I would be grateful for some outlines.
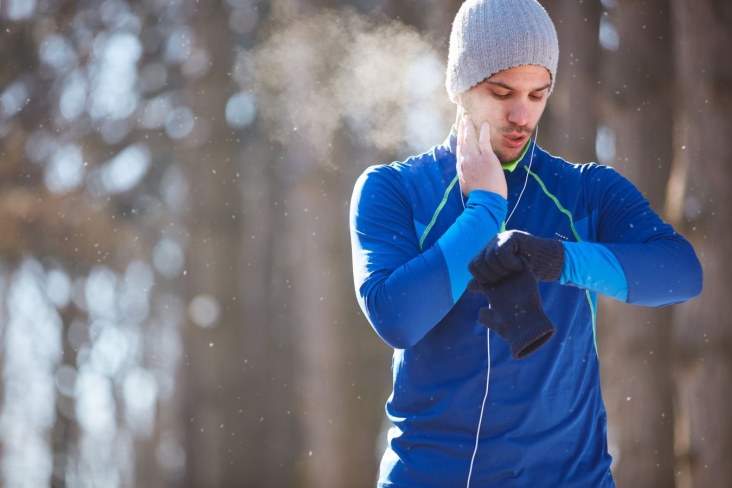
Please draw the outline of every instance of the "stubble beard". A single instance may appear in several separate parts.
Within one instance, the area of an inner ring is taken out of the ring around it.
[[[521,147],[515,149],[511,148],[502,148],[497,144],[492,144],[494,153],[501,164],[509,164],[515,162],[520,156],[527,144],[523,144]],[[506,134],[514,134],[521,133],[529,136],[527,143],[530,141],[531,134],[534,132],[534,127],[522,126],[512,125],[514,126],[508,126],[500,127],[498,131],[498,137],[501,142]]]

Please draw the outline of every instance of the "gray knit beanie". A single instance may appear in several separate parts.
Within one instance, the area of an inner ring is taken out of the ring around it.
[[[549,89],[550,94],[555,82],[559,51],[556,30],[548,14],[536,0],[467,0],[463,4],[455,18],[451,31],[446,78],[446,87],[450,99],[455,103],[458,95],[500,71],[522,65],[536,65],[546,67],[551,74],[552,85]]]

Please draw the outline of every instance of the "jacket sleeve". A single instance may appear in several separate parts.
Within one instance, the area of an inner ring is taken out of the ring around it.
[[[652,306],[662,306],[683,302],[700,294],[702,287],[702,268],[690,243],[657,215],[634,185],[611,168],[593,165],[587,175],[587,189],[597,224],[597,243],[565,243],[567,261],[561,279],[633,304]]]
[[[398,173],[387,165],[368,169],[356,182],[350,208],[350,224],[354,281],[357,297],[362,310],[380,337],[392,347],[403,349],[415,344],[447,314],[465,290],[470,277],[467,268],[469,261],[497,232],[506,214],[506,200],[493,192],[471,191],[464,211],[447,231],[430,247],[420,251],[419,240],[414,226],[412,204]]]

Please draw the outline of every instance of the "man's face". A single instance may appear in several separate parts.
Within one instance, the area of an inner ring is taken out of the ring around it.
[[[513,162],[518,158],[545,109],[551,78],[548,70],[544,67],[532,65],[525,65],[508,69],[495,74],[460,95],[459,102],[471,117],[478,132],[485,120],[490,124],[490,141],[494,152],[501,163]]]

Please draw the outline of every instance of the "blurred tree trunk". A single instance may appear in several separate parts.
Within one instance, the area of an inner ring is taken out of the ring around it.
[[[294,362],[292,371],[296,400],[293,406],[300,433],[294,471],[298,486],[328,488],[359,485],[357,465],[351,456],[350,439],[357,430],[347,423],[346,381],[347,376],[343,325],[344,321],[342,293],[349,271],[337,250],[346,229],[340,215],[341,208],[333,203],[343,201],[342,186],[338,185],[335,169],[323,161],[323,155],[314,150],[304,134],[293,131],[281,158],[281,169],[287,176],[282,197],[287,204],[286,227],[282,236],[286,245],[281,248],[286,254],[285,267],[290,287],[289,304],[290,333],[294,342]],[[320,72],[316,64],[307,65],[305,69],[289,72],[288,86],[306,100],[308,92],[315,89],[324,73]],[[295,25],[299,17],[312,13],[310,2],[280,0],[277,21],[285,25]],[[321,2],[320,7],[338,7],[338,2]]]
[[[180,146],[175,156],[185,163],[191,188],[189,226],[191,234],[189,254],[188,301],[203,293],[215,297],[220,307],[220,318],[212,328],[202,328],[189,321],[183,334],[185,354],[181,380],[185,394],[187,438],[187,486],[292,486],[293,433],[288,373],[290,344],[277,337],[281,322],[272,315],[272,248],[278,218],[273,213],[272,202],[279,197],[271,172],[273,152],[260,142],[264,137],[252,129],[236,130],[229,127],[224,116],[227,99],[239,89],[231,77],[236,42],[228,27],[229,19],[223,5],[199,5],[194,24],[197,35],[212,57],[209,73],[196,83],[191,92],[201,96],[191,101],[201,126],[200,145],[193,147]]]
[[[333,172],[317,166],[305,152],[292,156],[293,170],[299,174],[298,182],[289,190],[293,208],[289,238],[295,246],[292,250],[294,258],[292,278],[293,294],[293,326],[297,344],[296,367],[298,411],[303,433],[302,460],[303,485],[324,488],[336,488],[344,486],[357,486],[358,480],[349,481],[349,464],[348,433],[351,429],[346,423],[344,396],[346,381],[342,365],[347,361],[344,356],[341,295],[344,271],[334,248],[343,229],[339,215],[340,207],[333,205],[333,201],[341,201]]]
[[[77,422],[75,411],[74,398],[63,394],[59,391],[56,395],[56,416],[51,435],[51,447],[54,458],[54,468],[52,478],[52,484],[54,488],[62,488],[66,486],[66,474],[78,457],[75,453],[78,448],[80,433],[80,428]],[[62,343],[63,352],[61,358],[60,365],[74,368],[78,360],[76,352],[70,345],[66,337],[71,321],[75,318],[73,314],[78,311],[67,305],[66,310],[59,311],[63,324],[64,339]]]
[[[670,324],[674,308],[651,308],[631,306],[615,301],[603,300],[600,336],[603,383],[609,418],[609,439],[611,453],[615,455],[614,474],[618,486],[668,487],[674,484],[674,462],[672,408],[673,391],[670,367]],[[652,0],[640,3],[629,0],[619,0],[603,20],[605,29],[616,27],[619,43],[616,50],[605,50],[602,83],[606,101],[602,115],[615,137],[615,167],[637,185],[656,211],[662,212],[672,155],[673,62],[671,44],[670,7],[667,0]],[[605,30],[606,42],[612,46],[612,34]]]
[[[600,51],[598,32],[602,10],[600,2],[584,2],[580,0],[563,0],[543,3],[556,27],[559,40],[560,52],[556,84],[549,99],[546,112],[543,116],[537,140],[538,144],[553,153],[571,162],[580,163],[595,161],[595,140],[598,110],[597,106]]]
[[[728,294],[732,281],[727,265],[732,247],[732,148],[728,140],[732,132],[732,67],[728,52],[732,42],[732,4],[724,0],[692,2],[674,0],[672,4],[675,37],[676,73],[678,80],[674,163],[667,204],[671,217],[692,240],[705,272],[704,291],[700,297],[678,308],[673,318],[675,355],[678,364],[676,414],[677,488],[732,487],[732,465],[727,458],[732,449],[732,422],[729,415],[731,409],[732,361],[729,348],[732,343],[732,320]]]

